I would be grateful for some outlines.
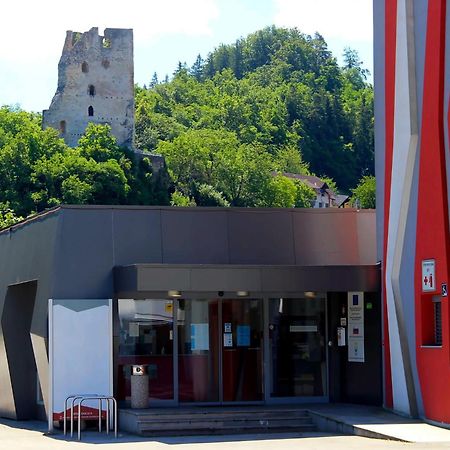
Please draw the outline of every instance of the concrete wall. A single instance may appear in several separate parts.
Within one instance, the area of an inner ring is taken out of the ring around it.
[[[76,146],[88,123],[109,124],[115,137],[120,145],[132,146],[134,130],[134,78],[133,55],[133,32],[129,29],[105,29],[104,36],[99,36],[97,27],[83,33],[68,31],[58,69],[58,88],[49,108],[43,112],[43,128],[52,127],[58,130],[69,146]],[[93,109],[93,115],[89,116],[89,107]]]

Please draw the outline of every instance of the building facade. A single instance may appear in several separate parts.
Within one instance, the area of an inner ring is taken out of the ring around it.
[[[450,9],[445,0],[383,0],[374,2],[375,34],[375,114],[378,233],[379,259],[383,261],[385,405],[404,414],[423,417],[432,421],[450,424],[450,359],[450,334],[447,289],[449,278],[449,189],[450,160],[449,131],[450,69]]]
[[[149,367],[149,406],[301,403],[306,402],[350,402],[380,405],[382,401],[380,266],[375,261],[375,212],[337,209],[276,209],[62,206],[0,232],[0,416],[18,419],[51,416],[49,381],[49,341],[49,298],[57,305],[72,303],[71,310],[82,313],[87,325],[86,332],[73,336],[64,329],[64,340],[87,341],[90,349],[96,346],[96,339],[90,339],[89,317],[94,298],[112,303],[112,364],[113,392],[122,408],[130,407],[130,376],[133,363]],[[88,382],[99,377],[91,369],[109,356],[104,352],[92,362],[80,352],[67,355],[70,360],[63,368],[68,378],[81,369],[85,392],[92,392]]]
[[[133,33],[131,29],[105,29],[104,36],[99,35],[98,28],[92,28],[86,33],[67,31],[66,37],[58,68],[58,84],[56,93],[48,110],[43,111],[43,128],[52,127],[59,131],[61,136],[69,146],[75,147],[90,121],[97,124],[109,124],[119,145],[132,147],[134,131],[134,77],[133,54]]]

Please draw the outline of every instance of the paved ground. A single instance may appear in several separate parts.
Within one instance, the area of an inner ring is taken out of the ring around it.
[[[367,438],[356,436],[348,436],[320,433],[267,435],[261,436],[255,435],[200,437],[166,438],[142,438],[121,434],[117,440],[112,437],[108,437],[92,432],[86,432],[83,436],[83,442],[64,440],[62,435],[45,436],[45,424],[41,422],[17,422],[2,419],[0,423],[0,450],[49,450],[82,449],[138,450],[142,449],[163,450],[286,450],[347,450],[380,449],[393,450],[397,449],[410,450],[450,449],[450,443],[407,443]]]
[[[324,418],[329,422],[337,424],[338,429],[344,425],[344,429],[347,433],[360,435],[373,438],[384,438],[404,441],[410,443],[424,443],[428,442],[439,443],[446,443],[450,445],[450,429],[443,428],[426,423],[422,421],[403,417],[378,407],[360,405],[340,404],[320,404],[318,405],[312,405],[308,408],[317,415]],[[328,426],[327,431],[335,431],[336,427],[332,430]],[[318,428],[324,430],[323,424]]]

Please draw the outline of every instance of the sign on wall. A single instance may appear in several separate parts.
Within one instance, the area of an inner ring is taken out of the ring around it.
[[[53,430],[53,422],[63,420],[64,408],[64,401],[69,395],[82,394],[94,394],[106,396],[113,396],[113,376],[112,339],[113,335],[112,316],[112,299],[67,299],[63,300],[49,299],[49,389],[50,409],[48,417],[49,429]],[[83,418],[93,418],[98,417],[98,401],[83,403],[81,414]]]
[[[422,260],[422,292],[432,292],[436,290],[435,264],[435,259]]]
[[[364,343],[364,292],[348,292],[348,362],[365,362]]]

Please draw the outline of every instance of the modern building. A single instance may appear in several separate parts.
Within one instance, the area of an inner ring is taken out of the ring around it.
[[[49,361],[54,365],[57,358],[63,358],[64,377],[86,380],[85,386],[99,377],[98,367],[108,367],[109,350],[98,352],[94,360],[90,355],[98,346],[105,323],[91,320],[96,311],[94,303],[112,307],[111,327],[102,333],[112,343],[110,376],[114,394],[122,408],[129,407],[131,364],[147,365],[150,373],[148,407],[161,406],[300,403],[305,402],[351,402],[382,405],[382,379],[380,267],[376,259],[375,230],[375,212],[340,209],[281,209],[60,206],[0,232],[0,416],[17,419],[59,417],[51,406],[55,393],[50,383],[56,383]],[[75,314],[57,335],[55,317],[49,305],[61,307],[64,314]],[[72,351],[72,342],[83,342],[80,352]],[[84,326],[81,333],[72,331],[75,325]],[[66,386],[65,396],[72,392],[72,386]]]
[[[387,407],[406,415],[419,416],[438,423],[450,424],[450,339],[448,294],[450,245],[449,234],[449,176],[450,172],[449,119],[450,77],[450,10],[445,0],[378,0],[374,2],[375,32],[375,113],[377,196],[377,227],[378,253],[383,266],[384,327],[383,331],[385,387],[384,402]]]

